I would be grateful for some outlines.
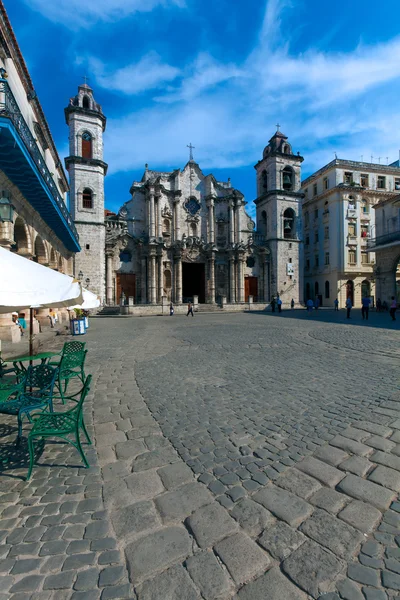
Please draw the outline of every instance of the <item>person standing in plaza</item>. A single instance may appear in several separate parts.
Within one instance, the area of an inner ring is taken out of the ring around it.
[[[318,309],[320,305],[320,301],[318,296],[316,296],[314,304],[315,308],[315,310],[319,310]]]
[[[362,299],[362,318],[368,320],[369,309],[371,301],[369,297],[365,297],[363,298]]]
[[[272,312],[275,312],[275,308],[276,302],[274,297],[272,297],[271,302],[271,306]]]
[[[351,318],[350,315],[352,307],[352,302],[350,297],[348,297],[346,301],[347,317],[347,319],[349,319]]]
[[[282,309],[282,301],[279,295],[278,295],[277,299],[278,313],[281,313]]]
[[[307,311],[309,315],[312,311],[314,304],[312,299],[310,297],[307,301],[306,306],[307,304]]]
[[[397,303],[395,298],[393,295],[391,298],[390,311],[389,311],[391,318],[392,316],[392,321],[396,321],[396,317],[395,315],[397,307]]]
[[[291,310],[294,310],[295,302],[293,298],[292,297],[291,304]]]
[[[174,314],[174,309],[172,301],[170,304],[170,316],[173,316]]]
[[[339,302],[337,298],[334,301],[334,310],[336,311],[340,310],[338,308]]]
[[[191,302],[189,300],[188,306],[188,310],[187,315],[188,317],[190,313],[191,314],[193,318],[194,314],[193,313],[193,307]]]

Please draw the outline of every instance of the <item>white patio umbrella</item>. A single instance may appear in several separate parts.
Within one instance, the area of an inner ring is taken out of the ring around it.
[[[32,336],[33,308],[67,307],[74,304],[83,302],[82,290],[79,282],[70,277],[27,259],[0,247],[0,313],[7,313],[13,311],[18,311],[28,307],[30,311],[30,355],[32,351]]]
[[[94,308],[100,307],[100,300],[97,295],[90,291],[85,288],[82,288],[83,302],[82,304],[78,304],[69,307],[70,310],[77,309],[88,310]]]

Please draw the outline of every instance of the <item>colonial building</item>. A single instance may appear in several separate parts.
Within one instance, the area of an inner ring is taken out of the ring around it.
[[[384,199],[375,205],[375,236],[368,241],[368,250],[375,252],[375,265],[376,295],[382,302],[386,301],[390,306],[392,295],[396,298],[398,306],[400,306],[400,196],[398,195],[393,198]]]
[[[118,304],[121,298],[132,298],[135,304],[161,304],[163,298],[178,305],[197,298],[199,303],[227,303],[233,305],[248,302],[250,298],[264,306],[278,293],[288,305],[292,298],[298,303],[301,276],[300,249],[301,220],[300,165],[303,158],[293,154],[286,137],[278,131],[271,139],[256,167],[257,175],[258,197],[256,201],[258,229],[246,211],[243,194],[232,186],[230,181],[218,182],[212,174],[205,175],[192,156],[183,169],[170,172],[159,172],[146,168],[141,181],[132,183],[131,200],[124,204],[117,215],[106,216],[106,298],[109,305]]]
[[[27,258],[68,274],[73,274],[73,255],[80,249],[77,232],[67,206],[68,183],[47,122],[4,6],[0,0],[0,245]],[[20,330],[12,321],[11,315],[0,315],[0,340],[20,341]],[[48,309],[39,309],[39,319],[48,323]]]
[[[374,265],[376,256],[368,242],[375,232],[375,212],[372,208],[379,202],[388,200],[397,195],[400,188],[400,169],[397,163],[387,166],[377,164],[335,159],[302,182],[302,190],[304,194],[303,208],[303,237],[304,241],[305,299],[318,297],[323,306],[333,306],[334,298],[338,298],[340,307],[344,307],[347,297],[351,298],[353,305],[360,306],[362,297],[369,296],[376,300]]]

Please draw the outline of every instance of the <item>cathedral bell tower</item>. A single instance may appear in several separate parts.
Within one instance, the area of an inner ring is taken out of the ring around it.
[[[75,255],[74,275],[82,280],[82,285],[99,296],[103,304],[105,297],[105,234],[104,211],[104,178],[107,172],[108,165],[103,161],[103,135],[106,125],[106,119],[102,112],[101,106],[95,102],[92,89],[86,83],[79,86],[77,95],[70,99],[69,105],[65,109],[66,122],[69,127],[69,150],[70,154],[64,161],[69,174],[70,186],[70,211],[78,232],[81,246],[81,252]]]
[[[255,166],[257,174],[257,199],[255,200],[258,232],[265,236],[271,253],[270,276],[269,288],[271,297],[279,294],[284,304],[288,306],[293,298],[297,305],[301,301],[300,292],[303,288],[302,284],[301,235],[301,203],[303,195],[300,191],[301,181],[301,164],[304,159],[298,154],[294,155],[287,137],[280,131],[278,125],[278,129],[263,151],[263,157]]]

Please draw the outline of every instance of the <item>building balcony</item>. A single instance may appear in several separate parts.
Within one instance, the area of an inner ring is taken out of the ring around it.
[[[369,250],[377,250],[382,249],[389,246],[395,246],[400,245],[400,229],[368,240],[367,246]]]
[[[361,212],[360,217],[361,220],[364,221],[370,221],[370,213],[367,213]]]
[[[253,240],[253,244],[257,246],[266,246],[268,245],[267,241],[267,237],[263,234],[255,232],[253,232],[252,235]]]
[[[323,213],[323,222],[326,223],[329,221],[329,210],[325,210]]]
[[[0,78],[0,168],[10,180],[20,191],[26,199],[62,242],[69,251],[76,252],[80,251],[79,237],[70,214],[47,166],[35,139],[21,112],[7,81]]]
[[[348,234],[347,239],[347,245],[357,245],[358,239],[356,235]]]
[[[357,218],[357,209],[348,209],[346,214],[347,218]]]

